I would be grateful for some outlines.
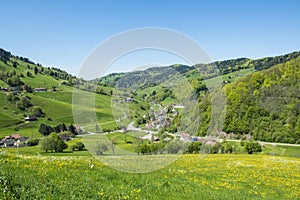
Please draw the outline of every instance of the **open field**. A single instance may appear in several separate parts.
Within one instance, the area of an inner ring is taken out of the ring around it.
[[[300,199],[300,167],[299,169],[300,160],[295,158],[278,157],[259,155],[211,155],[201,158],[197,155],[184,155],[176,161],[163,169],[157,171],[141,174],[133,174],[116,171],[98,162],[94,158],[88,157],[70,157],[62,156],[58,157],[30,156],[16,156],[5,151],[1,151],[0,163],[1,199],[123,199],[273,199]],[[94,168],[90,167],[92,161]]]

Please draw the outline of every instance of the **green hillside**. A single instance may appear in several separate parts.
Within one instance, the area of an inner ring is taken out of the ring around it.
[[[256,139],[267,141],[279,142],[300,143],[300,117],[299,113],[300,107],[300,97],[299,93],[300,83],[300,58],[289,61],[283,64],[280,64],[262,72],[256,72],[232,84],[226,86],[225,89],[227,97],[227,103],[228,107],[226,120],[224,129],[228,132],[232,131],[240,133],[251,133],[254,137]]]
[[[31,61],[30,59],[13,55],[9,52],[0,48],[0,102],[2,106],[0,112],[0,137],[11,134],[15,132],[22,134],[22,136],[37,137],[41,136],[38,130],[40,123],[45,123],[51,125],[56,125],[62,123],[70,124],[74,123],[72,111],[72,96],[74,92],[83,90],[76,90],[72,87],[74,86],[84,90],[89,90],[105,94],[95,94],[96,106],[96,114],[100,123],[113,120],[111,112],[111,102],[109,94],[111,89],[101,90],[98,88],[94,91],[93,84],[77,78],[58,68],[54,68],[44,67]],[[29,115],[35,115],[35,108],[40,108],[45,115],[38,117],[38,121],[30,122],[25,122],[24,118]],[[116,125],[113,123],[105,125],[105,127],[113,129]],[[37,88],[43,91],[35,91]]]
[[[235,134],[237,138],[241,137],[246,134],[251,134],[254,138],[262,141],[296,143],[300,143],[299,101],[299,83],[299,51],[281,56],[253,60],[247,58],[243,58],[221,61],[208,64],[199,64],[192,66],[181,65],[177,64],[167,67],[150,68],[144,71],[138,71],[126,73],[114,73],[102,78],[91,81],[86,81],[75,77],[62,70],[55,68],[44,67],[31,61],[27,58],[16,56],[0,48],[0,86],[2,90],[0,94],[0,101],[3,106],[0,112],[0,137],[16,130],[21,133],[37,135],[40,122],[55,126],[61,123],[69,124],[74,123],[72,111],[72,98],[73,92],[95,92],[95,109],[97,118],[103,130],[115,130],[122,126],[127,126],[129,122],[134,121],[136,125],[144,127],[147,122],[144,117],[154,103],[164,106],[180,103],[180,99],[184,99],[188,92],[174,92],[182,86],[188,85],[198,98],[200,111],[200,125],[196,135],[204,136],[208,134],[208,128],[211,114],[210,95],[208,91],[220,89],[220,79],[225,92],[227,101],[225,122],[221,131]],[[29,122],[30,126],[25,123],[24,118],[29,115],[33,115],[38,107],[44,112],[44,117],[38,117],[38,122]],[[165,127],[162,131],[176,131],[180,120],[180,113],[171,123],[169,127]],[[124,120],[119,123],[115,124],[112,112]],[[87,130],[95,131],[95,124],[88,124]],[[34,88],[41,88],[47,90],[42,92],[36,92]],[[133,100],[130,102],[121,102],[128,98]],[[125,109],[128,109],[126,118],[124,118]],[[82,108],[90,112],[91,108]]]
[[[295,52],[281,56],[270,57],[253,60],[246,58],[242,58],[215,62],[210,64],[198,64],[194,66],[174,65],[167,67],[150,68],[144,71],[139,71],[120,74],[115,74],[106,77],[100,78],[100,86],[105,81],[121,90],[128,91],[123,93],[124,97],[130,97],[136,100],[136,102],[146,102],[150,105],[154,102],[164,106],[178,103],[181,97],[174,93],[178,85],[179,80],[186,79],[189,87],[191,86],[199,100],[200,116],[200,125],[197,133],[190,133],[202,136],[209,135],[208,128],[210,123],[211,109],[211,94],[209,94],[208,89],[218,91],[221,85],[226,97],[226,114],[223,128],[218,131],[223,131],[227,133],[233,133],[235,138],[241,138],[247,134],[251,134],[254,139],[271,142],[300,143],[300,117],[299,113],[300,103],[299,90],[300,86],[299,63],[300,61],[299,52]],[[145,113],[140,109],[135,111],[135,120],[140,126],[144,126],[146,122],[143,118]],[[180,120],[174,120],[170,126],[174,128],[167,128],[162,131],[175,131],[174,127],[178,127]],[[139,104],[130,103],[137,108]],[[185,91],[182,95],[188,95]],[[217,68],[220,72],[215,72]]]
[[[300,117],[299,113],[300,107],[300,98],[299,94],[300,82],[300,57],[274,66],[266,70],[258,71],[241,78],[233,83],[225,85],[224,90],[226,94],[226,115],[223,130],[228,133],[236,133],[238,138],[245,134],[251,134],[254,139],[271,142],[300,143]],[[200,102],[201,116],[210,116],[211,108],[210,108],[209,96]],[[208,126],[209,121],[202,121],[199,135],[205,135],[208,130],[202,127]]]

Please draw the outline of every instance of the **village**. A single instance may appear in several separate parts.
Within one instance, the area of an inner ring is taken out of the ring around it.
[[[28,139],[27,137],[23,137],[19,134],[15,133],[17,134],[12,134],[8,136],[6,136],[1,139],[0,140],[0,147],[3,148],[3,147],[6,148],[18,147],[25,146]]]

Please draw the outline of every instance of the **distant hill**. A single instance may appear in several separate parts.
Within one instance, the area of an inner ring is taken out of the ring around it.
[[[179,73],[187,77],[194,76],[199,76],[204,79],[212,78],[217,76],[224,75],[235,72],[245,69],[253,68],[255,70],[262,70],[267,69],[277,64],[284,63],[288,61],[296,58],[300,56],[300,52],[294,52],[288,54],[279,56],[262,58],[253,60],[248,58],[240,58],[228,60],[221,61],[217,61],[209,64],[198,64],[191,66],[176,64],[169,66],[155,67],[142,71],[137,71],[125,73],[113,73],[98,79],[100,85],[105,86],[109,86],[113,87],[120,82],[120,78],[123,82],[127,81],[129,86],[133,84],[142,85],[144,80],[149,80],[149,78],[156,80],[164,75],[169,77],[168,73],[173,73],[171,74]]]

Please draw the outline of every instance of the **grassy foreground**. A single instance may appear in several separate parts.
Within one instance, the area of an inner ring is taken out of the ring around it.
[[[300,159],[296,158],[277,157],[262,155],[208,155],[202,159],[197,155],[184,155],[175,162],[160,170],[142,174],[133,174],[116,171],[106,166],[90,157],[72,157],[64,156],[60,157],[28,156],[18,156],[2,150],[0,160],[0,199],[273,199],[300,199]],[[90,167],[91,159],[95,167]]]

